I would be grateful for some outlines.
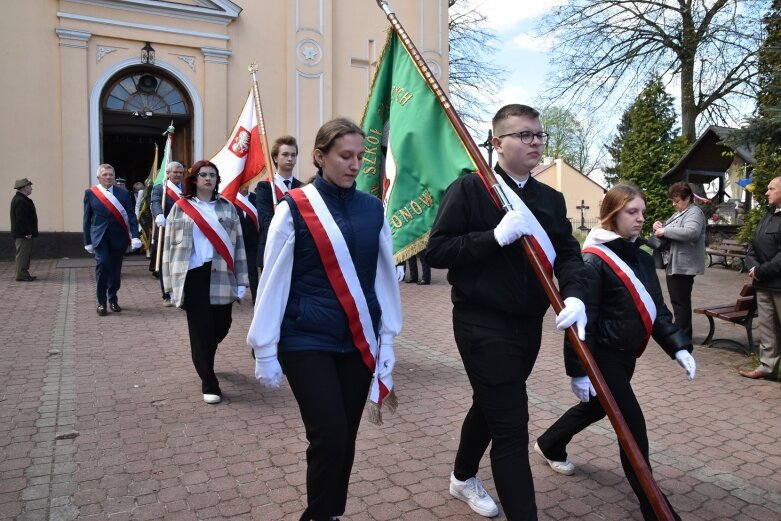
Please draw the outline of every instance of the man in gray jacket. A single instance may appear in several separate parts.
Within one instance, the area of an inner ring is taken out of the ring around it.
[[[760,366],[752,370],[740,370],[741,376],[753,379],[767,378],[772,379],[776,378],[781,354],[779,347],[779,334],[781,311],[781,238],[781,177],[775,177],[768,185],[766,195],[770,209],[762,218],[748,247],[746,262],[756,293],[760,342],[759,348]]]

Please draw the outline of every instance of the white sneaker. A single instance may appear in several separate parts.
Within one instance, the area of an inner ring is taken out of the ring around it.
[[[558,473],[565,475],[570,475],[574,474],[575,469],[575,465],[567,460],[568,461],[554,461],[549,459],[544,455],[539,446],[537,442],[535,442],[534,451],[546,460],[551,469]]]
[[[467,503],[473,511],[485,517],[492,517],[497,516],[499,511],[497,505],[484,488],[481,481],[478,477],[472,477],[465,481],[459,481],[451,472],[449,492],[452,496]]]
[[[212,394],[203,394],[203,401],[209,404],[216,404],[221,402],[221,397],[220,395]]]

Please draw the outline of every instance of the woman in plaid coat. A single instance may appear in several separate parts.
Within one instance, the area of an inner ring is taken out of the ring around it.
[[[232,302],[243,298],[249,284],[246,257],[240,221],[233,204],[217,193],[220,179],[216,165],[202,159],[193,165],[183,182],[183,196],[172,209],[166,220],[166,239],[164,245],[162,269],[164,282],[174,304],[186,311],[193,364],[202,382],[203,399],[207,403],[220,403],[222,394],[213,368],[217,347],[227,334],[231,325]]]

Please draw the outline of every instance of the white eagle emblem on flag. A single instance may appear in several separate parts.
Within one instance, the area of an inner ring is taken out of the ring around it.
[[[243,127],[239,127],[234,136],[229,147],[229,150],[238,157],[241,158],[247,155],[250,145],[251,136],[249,131]]]

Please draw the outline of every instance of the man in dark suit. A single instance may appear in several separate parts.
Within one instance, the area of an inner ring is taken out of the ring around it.
[[[258,283],[258,270],[250,264],[252,258],[256,260],[257,256],[259,237],[259,225],[256,207],[255,193],[250,193],[247,184],[240,187],[235,206],[240,220],[246,254],[248,261],[248,274],[253,304],[256,300]]]
[[[35,276],[30,275],[29,270],[33,238],[38,236],[38,224],[37,215],[34,203],[29,197],[32,192],[32,182],[26,178],[16,180],[14,186],[16,193],[12,199],[10,211],[11,231],[15,241],[16,255],[15,261],[16,275],[16,281],[31,282],[35,280]]]
[[[172,208],[182,193],[182,180],[184,173],[184,167],[181,163],[173,161],[166,166],[166,178],[164,182],[153,186],[150,197],[151,214],[158,229],[155,239],[156,251],[151,263],[156,266],[158,257],[162,260],[162,250],[165,240],[164,228],[166,223],[166,219]],[[170,296],[165,290],[162,274],[158,272],[164,307],[172,307]],[[165,205],[163,208],[163,196],[165,192]]]
[[[97,314],[104,317],[107,313],[107,299],[109,308],[114,312],[121,312],[117,297],[117,293],[119,289],[123,256],[129,245],[134,249],[141,248],[141,242],[138,236],[138,225],[130,195],[127,190],[114,186],[115,172],[111,165],[101,163],[97,170],[98,184],[85,191],[84,200],[83,231],[85,250],[96,257]]]
[[[295,138],[288,135],[277,138],[271,147],[271,158],[276,168],[276,173],[274,177],[274,190],[276,197],[272,199],[272,187],[267,180],[259,182],[255,191],[255,197],[260,229],[257,256],[257,266],[262,270],[265,247],[269,225],[274,213],[274,201],[279,202],[284,194],[291,189],[303,185],[300,181],[292,176],[295,167],[298,154],[298,146]]]

